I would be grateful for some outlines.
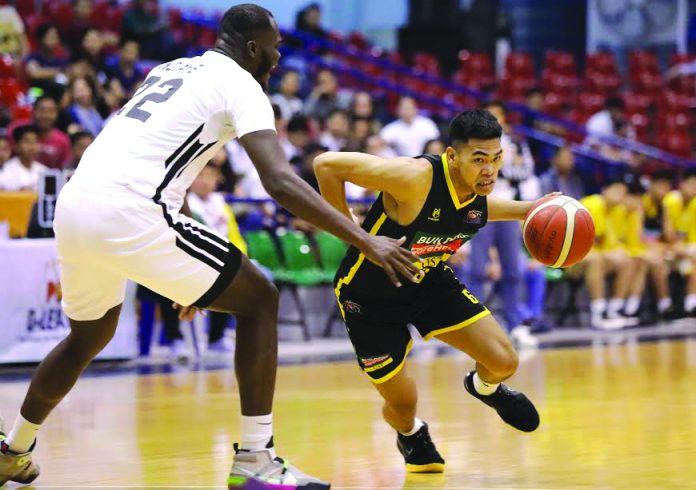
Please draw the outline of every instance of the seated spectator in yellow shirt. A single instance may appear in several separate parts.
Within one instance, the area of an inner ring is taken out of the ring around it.
[[[595,225],[596,241],[594,248],[588,255],[571,273],[584,274],[586,285],[590,296],[591,322],[592,327],[602,329],[619,329],[636,322],[619,314],[630,293],[630,286],[635,278],[634,262],[621,244],[621,230],[615,224],[626,212],[624,205],[628,190],[627,184],[621,178],[610,182],[602,189],[601,194],[593,195],[583,198],[580,202],[586,206],[593,218]],[[606,299],[605,282],[606,274],[615,273],[616,277],[609,302]]]

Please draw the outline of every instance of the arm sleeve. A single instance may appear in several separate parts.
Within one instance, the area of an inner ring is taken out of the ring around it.
[[[227,89],[224,95],[226,113],[229,121],[235,129],[236,136],[239,138],[250,133],[262,130],[271,130],[275,131],[275,124],[273,110],[270,102],[260,87],[245,81],[245,86],[241,86]]]

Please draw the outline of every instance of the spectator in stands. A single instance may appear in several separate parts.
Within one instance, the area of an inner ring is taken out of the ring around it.
[[[430,119],[424,116],[419,115],[417,105],[414,99],[410,97],[402,97],[399,102],[397,110],[398,119],[386,125],[382,130],[380,134],[385,141],[393,148],[396,153],[402,155],[415,156],[419,155],[427,141],[441,137],[440,133],[434,122]]]
[[[26,58],[25,69],[28,78],[31,85],[41,88],[48,94],[59,100],[62,95],[67,78],[64,73],[68,65],[68,61],[61,53],[61,42],[57,28],[51,24],[43,24],[36,28],[35,34],[38,44],[38,50],[32,53]]]
[[[89,76],[100,79],[105,79],[106,63],[103,51],[104,43],[101,33],[98,29],[91,28],[84,32],[79,49],[72,52],[72,64],[69,69],[71,76]]]
[[[626,209],[624,205],[627,196],[628,188],[622,177],[617,177],[609,181],[599,194],[588,196],[582,199],[581,203],[588,209],[594,219],[596,243],[594,247],[583,261],[569,271],[570,276],[583,274],[590,298],[590,321],[592,327],[606,330],[619,329],[635,323],[635,319],[628,319],[620,313],[626,303],[637,269],[621,242],[626,216]],[[610,299],[608,303],[605,288],[606,276],[612,273],[616,274]]]
[[[320,136],[320,144],[328,148],[328,151],[341,151],[347,144],[350,131],[350,126],[348,114],[345,110],[339,109],[334,109],[329,114],[326,120],[326,129]]]
[[[387,143],[380,135],[372,135],[366,139],[364,147],[364,152],[372,155],[379,156],[386,159],[394,158],[398,155],[396,153]]]
[[[375,118],[373,101],[372,97],[368,92],[360,91],[353,94],[350,106],[350,116],[371,119]]]
[[[350,103],[350,94],[344,91],[340,91],[334,74],[328,70],[322,69],[317,74],[314,87],[311,92],[305,104],[305,114],[309,116],[322,121],[326,119],[331,111],[338,109],[347,109]]]
[[[117,80],[120,84],[127,97],[131,96],[137,87],[144,78],[144,72],[138,67],[139,56],[139,45],[133,40],[124,40],[121,45],[118,56],[111,59],[107,65],[107,76],[112,80]]]
[[[130,8],[125,12],[123,17],[122,32],[123,39],[135,40],[139,45],[142,56],[147,59],[171,59],[177,57],[168,51],[172,46],[172,40],[167,30],[167,26],[153,13],[149,5],[149,0],[134,0]]]
[[[284,150],[289,161],[294,164],[299,164],[303,154],[305,146],[310,142],[310,134],[311,130],[309,120],[304,115],[296,114],[288,121],[286,128],[286,133],[285,138],[278,138]]]
[[[590,117],[586,124],[586,128],[589,134],[586,143],[591,144],[596,144],[596,142],[591,135],[619,136],[617,129],[625,126],[625,137],[634,140],[636,139],[635,130],[627,123],[625,111],[625,105],[623,101],[620,97],[608,97],[605,103],[604,109],[596,113]]]
[[[72,159],[66,167],[72,169],[77,168],[88,146],[93,142],[94,138],[90,132],[84,131],[78,131],[70,135],[72,155]]]
[[[4,132],[0,134],[0,172],[4,164],[12,157],[12,152],[10,142],[6,134]]]
[[[271,96],[271,102],[279,107],[283,118],[287,121],[296,114],[301,113],[304,107],[304,103],[298,96],[300,89],[300,77],[298,71],[290,70],[285,73],[281,79],[278,92]]]
[[[545,195],[554,192],[560,192],[567,196],[579,199],[586,195],[583,183],[579,176],[575,174],[574,170],[575,166],[575,157],[570,147],[566,145],[559,148],[553,157],[551,163],[551,168],[540,177],[541,195]]]
[[[305,146],[302,162],[302,165],[299,170],[300,177],[313,187],[319,193],[319,188],[316,176],[314,170],[314,159],[321,154],[330,150],[327,147],[317,143],[311,142]]]
[[[218,169],[219,178],[217,187],[214,191],[221,193],[234,193],[237,179],[233,171],[226,148],[220,148],[216,154],[211,159],[209,163],[211,165]]]
[[[48,168],[36,161],[39,152],[38,135],[38,128],[32,125],[23,125],[15,128],[13,132],[13,139],[15,143],[15,150],[16,156],[10,159],[5,163],[0,171],[0,190],[9,191],[29,191],[36,192],[38,188],[38,183],[42,173]]]
[[[359,117],[353,117],[350,123],[350,131],[348,140],[344,147],[343,151],[360,151],[363,147],[365,140],[373,133],[370,119]]]
[[[509,221],[489,222],[471,242],[471,273],[467,278],[467,284],[474,295],[484,298],[484,286],[488,273],[487,267],[490,259],[490,248],[496,248],[500,263],[501,275],[497,285],[500,291],[504,307],[503,317],[505,326],[518,343],[525,344],[532,342],[528,328],[522,326],[522,320],[518,306],[521,298],[522,278],[520,263],[522,248],[521,228],[519,223]],[[506,114],[502,103],[494,101],[484,107],[496,117],[503,129],[501,144],[503,151],[503,163],[491,197],[507,199],[536,200],[540,195],[540,186],[534,174],[534,161],[525,140],[512,134],[506,118]]]
[[[93,0],[73,0],[72,4],[72,15],[68,23],[60,26],[60,34],[68,49],[73,53],[78,52],[82,43],[85,33],[89,30],[95,27],[92,17],[94,9],[94,4]],[[98,31],[105,45],[109,47],[118,44],[119,36],[115,33],[107,31]]]
[[[59,114],[58,104],[54,98],[44,95],[36,99],[33,106],[33,123],[38,130],[39,134],[39,152],[37,160],[49,168],[55,168],[62,169],[70,159],[70,141],[68,135],[56,128],[56,124],[58,120]],[[30,123],[32,121],[17,121],[8,127],[8,132],[12,135],[12,130],[16,127]]]
[[[295,25],[296,29],[315,36],[323,38],[328,38],[328,34],[321,26],[321,7],[319,3],[312,3],[307,6],[298,12]]]
[[[446,149],[446,145],[444,141],[438,138],[436,139],[432,139],[426,142],[421,153],[424,154],[433,154],[440,155],[444,153]]]
[[[29,43],[25,31],[24,25],[21,18],[13,6],[4,5],[0,7],[0,53],[10,55],[16,59],[24,58],[29,52]]]
[[[86,77],[79,77],[72,80],[69,86],[69,92],[72,99],[72,104],[68,107],[68,111],[71,117],[73,122],[96,137],[104,125],[104,119],[97,109],[96,104],[96,88],[94,82],[90,79]]]

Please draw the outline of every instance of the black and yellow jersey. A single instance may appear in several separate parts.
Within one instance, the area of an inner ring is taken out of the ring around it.
[[[398,288],[393,285],[382,268],[366,260],[364,255],[355,247],[350,247],[340,266],[335,279],[335,291],[340,304],[341,293],[350,293],[350,297],[391,302],[393,307],[413,299],[421,288],[425,286],[444,269],[444,262],[460,247],[469,240],[486,224],[488,217],[486,196],[475,195],[465,202],[460,202],[450,178],[446,156],[422,155],[433,167],[431,188],[421,211],[411,224],[403,226],[387,217],[383,202],[383,193],[379,196],[368,212],[362,227],[371,234],[391,237],[396,239],[406,236],[404,246],[422,259],[423,279],[417,284],[402,278],[402,287]]]
[[[655,238],[663,238],[663,232],[664,210],[662,202],[656,203],[648,192],[642,196],[642,202],[644,214],[644,224],[646,235]]]

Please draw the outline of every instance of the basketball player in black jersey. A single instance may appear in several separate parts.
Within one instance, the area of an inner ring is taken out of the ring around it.
[[[315,171],[323,197],[345,215],[351,216],[345,200],[344,182],[382,191],[361,226],[370,233],[400,239],[403,245],[422,260],[417,282],[403,281],[397,286],[391,283],[384,271],[370,263],[357,248],[349,248],[336,276],[334,290],[361,368],[371,379],[385,401],[383,417],[397,432],[397,445],[410,472],[443,472],[444,461],[431,441],[427,425],[416,417],[417,392],[414,381],[403,368],[412,343],[407,324],[412,324],[426,340],[434,337],[472,356],[476,361],[476,370],[465,375],[464,386],[469,393],[495,409],[503,420],[521,431],[530,432],[539,426],[539,414],[524,394],[512,390],[500,383],[514,374],[519,360],[505,332],[483,304],[460,284],[445,261],[490,220],[522,220],[533,203],[488,199],[502,163],[501,128],[494,116],[484,109],[459,113],[451,122],[449,145],[444,154],[387,159],[360,153],[324,153],[314,161]]]

